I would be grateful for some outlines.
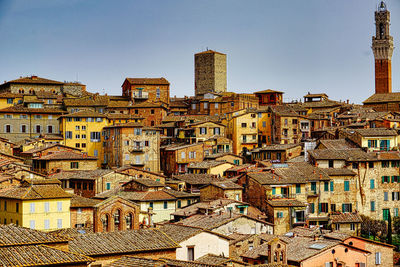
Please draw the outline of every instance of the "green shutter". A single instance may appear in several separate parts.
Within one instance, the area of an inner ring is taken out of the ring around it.
[[[391,182],[394,183],[394,177],[396,176],[391,176]]]
[[[371,140],[368,140],[368,148],[371,148]]]
[[[344,191],[349,191],[349,185],[350,187],[349,182],[349,181],[344,181]]]
[[[321,211],[322,204],[320,202],[318,205],[318,213],[322,212]]]
[[[382,176],[382,185],[385,181],[385,178],[386,177]]]
[[[370,189],[374,189],[375,187],[374,183],[374,179],[371,179],[370,182]]]
[[[275,195],[276,193],[276,188],[274,186],[272,189],[272,195]]]
[[[342,204],[342,212],[345,212],[345,204]]]
[[[334,181],[330,181],[330,191],[333,192],[334,190]]]
[[[310,213],[314,213],[315,211],[314,203],[311,203],[310,206]]]
[[[296,192],[297,194],[301,193],[301,185],[300,184],[296,184]]]
[[[324,190],[325,192],[329,191],[329,182],[325,181],[327,182],[324,182]]]

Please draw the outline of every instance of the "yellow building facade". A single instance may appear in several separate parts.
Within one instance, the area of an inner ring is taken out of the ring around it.
[[[36,180],[30,184],[26,182],[18,187],[7,188],[0,190],[0,219],[1,223],[6,224],[13,223],[17,225],[33,229],[49,231],[64,228],[70,228],[70,211],[71,195],[65,192],[60,186],[60,182],[55,180],[48,180],[40,181]]]
[[[60,117],[60,130],[64,139],[62,144],[72,147],[79,148],[89,156],[96,157],[99,159],[97,161],[99,168],[104,161],[104,156],[103,143],[104,141],[103,128],[108,126],[108,121],[105,115],[92,111],[85,110],[65,115]]]

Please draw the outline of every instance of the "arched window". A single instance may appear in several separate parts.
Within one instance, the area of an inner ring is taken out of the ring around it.
[[[133,216],[130,212],[125,218],[126,222],[126,229],[129,230],[133,229]]]
[[[281,251],[280,256],[280,262],[283,262],[284,260],[284,253],[285,252]]]
[[[24,89],[20,88],[22,89],[19,89],[19,93],[22,94],[24,93]]]
[[[381,40],[383,38],[385,33],[384,32],[384,24],[382,23],[380,23],[379,28],[379,35]]]
[[[29,92],[29,94],[34,94],[34,89],[30,89]]]
[[[101,219],[103,226],[103,232],[108,232],[109,230],[109,215],[107,214],[105,214]]]
[[[116,210],[113,215],[114,219],[114,230],[121,230],[121,221],[120,223],[121,214],[120,210]]]

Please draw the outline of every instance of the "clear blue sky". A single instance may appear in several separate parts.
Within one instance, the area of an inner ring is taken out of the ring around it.
[[[374,92],[374,68],[371,37],[374,33],[374,14],[378,0],[256,0],[192,0],[127,1],[77,0],[0,0],[0,81],[15,79],[21,76],[34,74],[56,80],[80,81],[86,84],[89,91],[116,95],[121,93],[121,85],[125,77],[166,77],[171,83],[171,96],[194,95],[194,79],[193,54],[208,48],[228,54],[228,90],[236,92],[251,92],[269,88],[284,91],[285,101],[298,99],[308,92],[325,92],[334,100],[350,99],[351,102],[360,103]],[[386,0],[388,8],[391,12],[391,34],[394,38],[395,46],[400,48],[400,0]],[[400,91],[400,49],[394,51],[392,67],[393,81],[393,91]]]

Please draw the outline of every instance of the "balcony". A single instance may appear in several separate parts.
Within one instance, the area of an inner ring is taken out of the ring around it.
[[[134,153],[143,152],[143,147],[141,146],[132,146],[134,147],[130,147],[129,150],[130,153]]]
[[[132,93],[132,97],[135,99],[148,99],[149,95],[148,92],[135,91],[133,92]]]

